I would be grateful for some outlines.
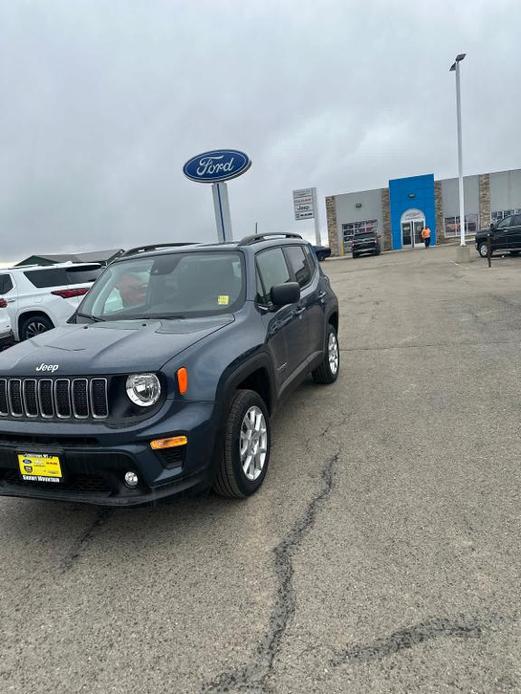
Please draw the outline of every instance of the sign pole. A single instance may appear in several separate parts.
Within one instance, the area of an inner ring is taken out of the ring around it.
[[[231,219],[229,203],[227,186],[226,182],[212,183],[212,190],[218,240],[220,244],[232,240],[232,236]]]
[[[317,246],[321,246],[321,238],[319,220],[319,214],[317,198],[317,193],[316,188],[313,188],[313,197],[314,219],[315,243]]]

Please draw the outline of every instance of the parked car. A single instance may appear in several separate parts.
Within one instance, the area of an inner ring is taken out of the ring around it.
[[[78,306],[81,299],[88,291],[103,269],[100,264],[79,264],[67,263],[50,266],[22,266],[0,270],[0,300],[4,305],[0,308],[0,312],[4,311],[8,314],[15,340],[22,341],[60,325],[65,324]]]
[[[481,230],[476,233],[475,240],[476,248],[478,252],[482,257],[486,257],[488,253],[489,234],[490,235],[491,251],[492,255],[495,251],[506,251],[513,255],[518,255],[521,251],[521,214],[515,214],[504,218],[496,224],[491,224],[489,229],[485,230]]]
[[[71,323],[12,348],[8,358],[0,353],[0,495],[68,500],[111,506],[135,505],[180,493],[190,488],[209,488],[227,497],[245,497],[259,490],[268,469],[271,445],[271,419],[282,399],[310,373],[317,384],[333,384],[339,373],[338,301],[309,244],[296,234],[251,236],[233,244],[159,248],[138,254],[125,254],[107,268],[78,308]]]
[[[331,250],[329,247],[323,246],[318,246],[314,245],[312,247],[317,257],[320,262],[324,261],[327,258],[331,256]]]
[[[351,247],[352,257],[355,258],[362,254],[367,253],[374,255],[378,255],[381,253],[381,249],[379,237],[376,231],[365,231],[356,233],[351,242]]]

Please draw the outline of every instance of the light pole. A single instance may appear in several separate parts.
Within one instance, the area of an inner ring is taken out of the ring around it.
[[[460,62],[464,59],[466,54],[457,54],[455,61],[450,68],[450,71],[455,71],[456,75],[456,95],[457,117],[458,153],[458,166],[459,188],[460,234],[460,246],[466,247],[465,236],[465,223],[464,200],[463,168],[462,157],[462,137],[461,114],[460,76]]]

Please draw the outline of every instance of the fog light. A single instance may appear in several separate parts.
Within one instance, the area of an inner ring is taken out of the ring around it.
[[[135,488],[138,484],[139,480],[137,474],[133,472],[129,471],[130,472],[126,472],[124,479],[125,480],[125,484],[130,488]]]

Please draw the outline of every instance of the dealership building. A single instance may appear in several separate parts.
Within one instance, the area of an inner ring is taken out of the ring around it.
[[[376,230],[381,237],[384,250],[398,250],[423,246],[419,235],[425,223],[431,230],[431,244],[447,243],[459,237],[460,232],[458,178],[435,180],[433,174],[422,175],[390,180],[388,187],[356,192],[350,192],[326,197],[326,208],[329,245],[334,256],[349,253],[351,239],[356,232]],[[491,222],[496,222],[508,215],[521,212],[521,169],[474,175],[464,177],[465,215],[465,233],[470,239],[479,228],[488,228]]]

